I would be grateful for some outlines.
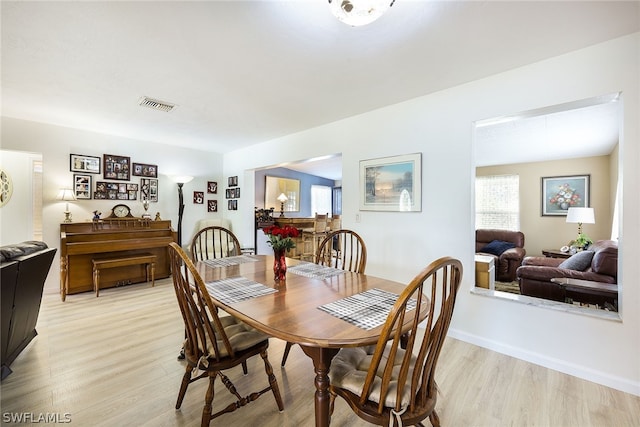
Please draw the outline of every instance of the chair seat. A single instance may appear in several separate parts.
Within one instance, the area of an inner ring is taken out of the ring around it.
[[[329,374],[331,386],[348,390],[356,395],[361,395],[376,346],[367,346],[369,347],[344,348],[339,351],[332,361]],[[388,407],[394,407],[397,387],[397,382],[400,366],[405,353],[403,349],[398,349],[395,358],[389,388],[383,404]],[[379,403],[381,398],[380,393],[383,371],[392,345],[388,344],[383,354],[383,359],[376,377],[369,400]],[[411,395],[411,384],[407,383],[403,389],[401,406],[405,406],[409,403]],[[416,358],[412,356],[408,375],[411,377]]]
[[[220,321],[223,326],[224,331],[234,351],[240,351],[245,350],[262,342],[268,340],[268,336],[232,316],[219,316]],[[219,357],[223,358],[229,356],[228,352],[221,338],[217,343]],[[207,347],[207,354],[211,355],[215,354],[214,350],[210,342]]]

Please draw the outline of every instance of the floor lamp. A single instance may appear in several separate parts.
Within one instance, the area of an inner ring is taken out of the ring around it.
[[[175,176],[174,179],[178,186],[178,213],[177,236],[177,242],[179,246],[182,246],[182,221],[184,210],[183,185],[189,182],[194,178],[190,176]]]

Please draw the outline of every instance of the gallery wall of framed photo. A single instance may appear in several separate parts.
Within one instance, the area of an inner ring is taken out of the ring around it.
[[[112,154],[104,154],[100,156],[95,156],[80,154],[70,154],[70,172],[73,172],[73,191],[78,200],[91,200],[138,201],[158,202],[159,186],[157,165],[134,161],[128,156]],[[199,189],[193,192],[193,204],[204,206],[207,212],[218,212],[218,185],[217,181],[207,181],[207,187],[203,190]],[[227,199],[237,199],[240,195],[240,189],[237,185],[237,176],[228,178],[228,184],[236,188],[227,189]],[[237,210],[237,200],[229,200],[229,209]]]
[[[158,165],[132,162],[129,156],[109,154],[104,154],[100,157],[81,154],[70,154],[70,170],[73,174],[73,190],[77,199],[86,200],[90,199],[101,200],[137,200],[153,202],[158,202]]]

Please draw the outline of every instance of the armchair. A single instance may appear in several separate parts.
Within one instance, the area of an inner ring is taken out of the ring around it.
[[[524,249],[525,237],[523,233],[519,231],[515,231],[491,229],[478,229],[476,232],[476,253],[494,257],[494,263],[496,270],[496,275],[495,280],[503,282],[511,282],[516,280],[516,271],[526,254],[526,250]],[[499,242],[491,246],[509,246],[511,247],[503,251],[490,251],[486,246],[493,242]]]

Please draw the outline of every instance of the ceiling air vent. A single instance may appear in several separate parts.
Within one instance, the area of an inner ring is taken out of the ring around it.
[[[175,106],[175,104],[172,104],[162,101],[146,97],[142,97],[139,103],[140,106],[142,106],[166,112],[170,112]]]

